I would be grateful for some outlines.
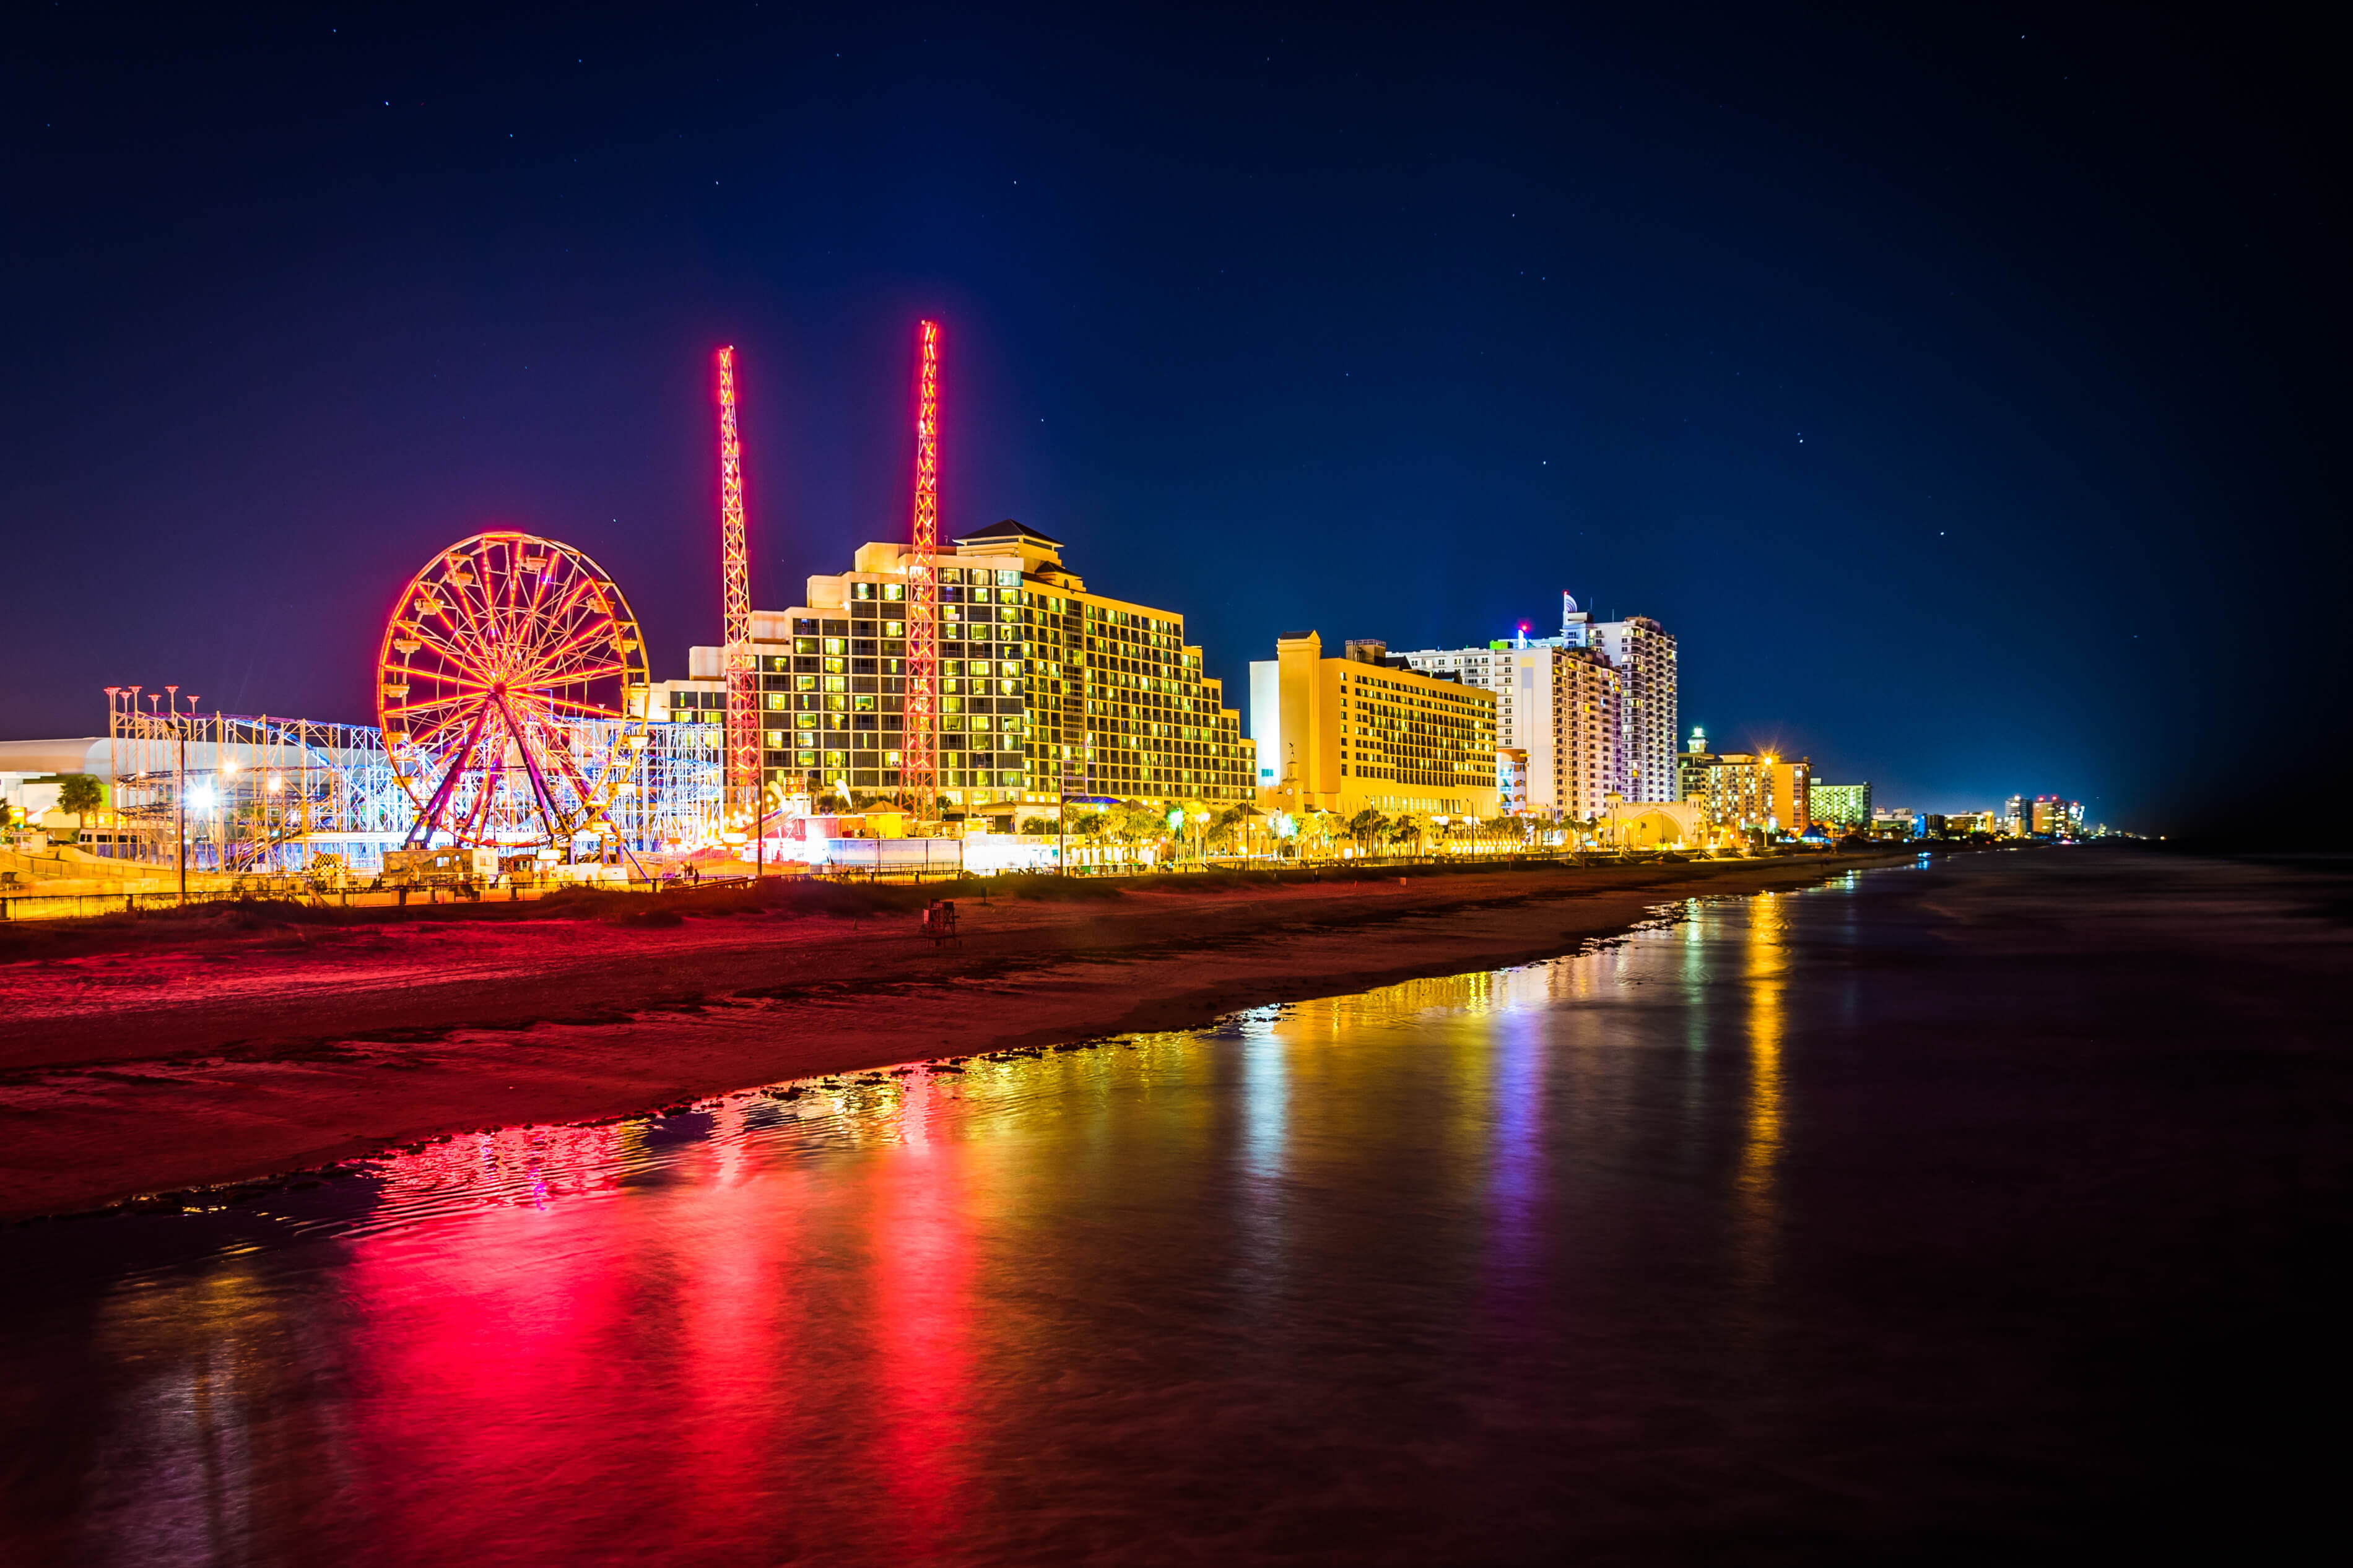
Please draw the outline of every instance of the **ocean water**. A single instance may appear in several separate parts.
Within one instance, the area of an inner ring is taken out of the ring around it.
[[[1890,1563],[2248,1555],[2333,1521],[2353,1147],[2353,876],[2345,866],[2057,851],[1977,855],[1855,875],[1802,893],[1672,903],[1630,937],[1552,962],[1235,1016],[1213,1028],[722,1100],[672,1117],[591,1128],[524,1128],[427,1146],[321,1186],[252,1194],[211,1212],[50,1223],[0,1230],[0,1561],[11,1564],[993,1563]]]

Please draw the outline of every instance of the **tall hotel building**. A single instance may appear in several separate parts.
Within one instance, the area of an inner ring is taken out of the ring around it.
[[[1060,542],[1009,520],[962,535],[934,559],[940,586],[939,781],[943,800],[961,807],[999,802],[1051,804],[1062,791],[1073,795],[1242,804],[1252,799],[1255,764],[1237,711],[1223,705],[1220,681],[1203,674],[1201,649],[1187,645],[1180,614],[1094,593],[1061,565]],[[860,546],[848,573],[807,579],[807,605],[752,616],[763,712],[764,778],[771,800],[823,788],[883,793],[900,788],[903,732],[908,552],[887,542]],[[701,718],[711,681],[721,673],[720,649],[697,647],[673,700],[690,704],[678,719]]]
[[[1482,647],[1425,650],[1403,656],[1414,668],[1450,675],[1496,691],[1501,743],[1527,751],[1529,808],[1540,814],[1589,820],[1602,814],[1612,791],[1629,802],[1672,803],[1681,800],[1675,745],[1678,715],[1676,641],[1658,622],[1643,616],[1597,624],[1564,593],[1562,631],[1556,638],[1500,640]]]
[[[1409,668],[1489,689],[1495,695],[1498,745],[1525,753],[1520,808],[1555,818],[1591,820],[1606,811],[1608,794],[1623,789],[1623,679],[1599,649],[1524,642],[1496,642],[1484,647],[1422,650],[1402,656]]]
[[[1676,747],[1679,722],[1676,639],[1653,619],[1640,616],[1616,621],[1595,622],[1564,592],[1561,647],[1599,649],[1623,682],[1621,714],[1621,796],[1627,801],[1671,803],[1681,799]]]

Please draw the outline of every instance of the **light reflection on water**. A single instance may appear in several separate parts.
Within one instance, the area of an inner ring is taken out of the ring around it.
[[[1886,879],[1849,879],[1813,892],[1683,904],[1624,940],[1560,961],[1235,1015],[1210,1031],[1140,1036],[949,1072],[861,1076],[786,1100],[753,1090],[672,1119],[462,1137],[385,1162],[378,1177],[233,1215],[111,1222],[109,1266],[8,1336],[9,1415],[51,1440],[0,1471],[0,1525],[27,1563],[446,1563],[1306,1559],[1406,1562],[1542,1559],[1562,1541],[1706,1543],[1710,1555],[1794,1528],[1820,1543],[1968,1528],[2008,1493],[1949,1457],[2053,1418],[2063,1394],[2018,1388],[2006,1340],[1919,1363],[1881,1342],[1932,1332],[1951,1285],[1882,1321],[1853,1321],[1847,1282],[1804,1241],[1850,1205],[1841,1245],[1896,1257],[1920,1226],[1881,1214],[1882,1184],[1849,1191],[1799,1177],[1877,1129],[1840,1130],[1806,1053],[1888,1044],[1874,963],[1966,1009],[1984,979],[1922,980],[1928,922]],[[1934,1431],[1890,1439],[1923,1406],[1937,1408]]]
[[[1783,1121],[1782,1051],[1790,897],[1767,893],[1754,899],[1746,911],[1743,969],[1747,1064],[1745,1133],[1737,1185],[1746,1282],[1754,1289],[1768,1282],[1776,1222],[1776,1166],[1782,1152]]]

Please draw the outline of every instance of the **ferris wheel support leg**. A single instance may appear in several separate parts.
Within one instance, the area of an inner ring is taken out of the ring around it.
[[[495,700],[496,708],[515,741],[522,763],[548,830],[551,845],[559,837],[568,837],[562,824],[543,775],[533,757],[531,744],[504,698],[501,696]]]
[[[493,793],[489,787],[478,790],[476,798],[463,821],[452,826],[449,831],[454,841],[462,841],[468,834],[484,826],[489,821],[493,801]]]
[[[487,719],[486,710],[475,718],[464,741],[454,755],[451,765],[404,842],[403,847],[429,847],[431,834],[454,791],[461,772],[462,761],[479,740]]]

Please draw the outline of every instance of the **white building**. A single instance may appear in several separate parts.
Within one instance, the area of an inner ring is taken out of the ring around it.
[[[1595,622],[1564,592],[1561,647],[1599,649],[1622,681],[1620,793],[1629,801],[1672,803],[1681,798],[1675,752],[1679,721],[1676,639],[1653,619],[1639,616],[1618,621]]]
[[[1564,646],[1558,638],[1532,642],[1524,637],[1478,647],[1421,650],[1402,656],[1409,668],[1490,689],[1497,696],[1497,744],[1525,754],[1520,797],[1535,815],[1590,821],[1606,810],[1608,795],[1622,789],[1624,722],[1622,678],[1599,650]]]
[[[1583,819],[1598,816],[1612,790],[1626,801],[1665,804],[1682,799],[1675,752],[1678,720],[1676,638],[1645,616],[1597,623],[1564,593],[1562,630],[1557,637],[1533,640],[1525,635],[1477,647],[1425,650],[1405,656],[1412,668],[1453,676],[1497,690],[1499,744],[1524,748],[1528,753],[1528,798],[1534,810]]]
[[[85,773],[103,780],[108,776],[108,742],[103,736],[65,739],[0,742],[0,808],[13,808],[26,823],[37,826],[56,813],[64,776]],[[68,819],[59,818],[56,825],[61,827]]]

